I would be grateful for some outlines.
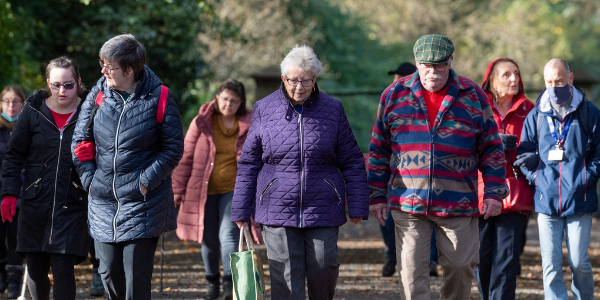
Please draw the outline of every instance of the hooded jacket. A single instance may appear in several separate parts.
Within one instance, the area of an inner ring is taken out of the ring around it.
[[[519,76],[519,86],[520,90],[518,94],[513,97],[513,102],[511,107],[506,113],[503,118],[494,102],[492,93],[485,87],[490,84],[490,72],[497,61],[504,58],[499,58],[488,65],[482,85],[484,89],[492,108],[493,114],[500,133],[514,135],[520,138],[525,120],[529,112],[533,109],[535,105],[525,97],[523,82]],[[507,150],[504,152],[507,157],[505,167],[506,171],[505,176],[507,180],[506,182],[511,192],[515,190],[517,187],[516,182],[508,179],[515,177],[515,171],[517,175],[517,179],[525,183],[519,187],[527,186],[527,180],[519,167],[512,165],[516,161],[517,149],[513,150]],[[483,188],[483,178],[480,171],[478,175],[479,197],[479,202],[481,207],[484,193]],[[529,199],[518,199],[515,201],[531,203],[531,198]],[[503,206],[502,213],[513,211]],[[527,193],[519,193],[521,197]],[[533,189],[533,185],[528,187]],[[532,191],[527,194],[533,194]],[[519,69],[518,65],[515,66]]]
[[[535,108],[528,114],[524,126],[518,153],[533,152],[538,151],[540,159],[537,169],[531,172],[523,168],[521,169],[531,184],[535,184],[534,204],[536,212],[559,217],[584,214],[596,212],[598,198],[596,189],[600,170],[600,127],[600,111],[590,101],[585,100],[584,92],[573,86],[570,108],[563,122],[567,122],[570,118],[570,125],[565,138],[564,147],[564,159],[560,161],[549,160],[549,151],[555,149],[556,143],[551,133],[548,121],[549,116],[557,129],[561,124],[553,112],[547,90],[542,91],[536,101]],[[583,126],[579,112],[583,104],[587,106],[587,119],[590,123],[587,128],[591,129],[590,134],[592,139],[591,150],[586,150],[588,137]],[[537,133],[538,113],[542,116],[540,131]]]
[[[208,180],[212,172],[216,153],[216,149],[213,138],[214,134],[212,122],[215,100],[201,106],[198,114],[192,121],[185,137],[184,152],[183,157],[173,173],[173,193],[185,195],[185,200],[181,203],[177,220],[177,236],[181,239],[202,242],[204,230],[204,215],[208,189]],[[239,130],[237,136],[235,148],[237,154],[236,158],[239,159],[250,125],[252,111],[248,110],[247,114],[238,117]],[[253,224],[252,231],[256,243],[261,243],[260,229],[257,224]]]
[[[84,187],[89,193],[89,222],[90,234],[95,240],[105,243],[112,243],[159,236],[164,232],[176,229],[176,213],[171,182],[171,173],[178,163],[183,153],[183,130],[179,111],[173,97],[169,94],[162,124],[157,123],[157,112],[161,81],[149,68],[145,67],[143,79],[138,83],[133,94],[125,101],[118,92],[107,86],[105,77],[101,78],[93,88],[82,106],[71,147],[73,151],[79,142],[86,140],[95,143],[96,149],[95,160],[82,162],[73,154],[72,158]],[[89,118],[99,90],[103,93],[105,99],[97,110],[92,123],[86,132],[83,129]],[[148,191],[145,195],[141,193],[140,184],[146,186]]]
[[[384,91],[381,97],[369,149],[368,168],[368,177],[370,188],[370,204],[388,203],[388,208],[415,214],[445,217],[479,217],[478,201],[477,170],[483,173],[484,197],[500,201],[509,194],[505,181],[505,160],[501,143],[491,107],[485,94],[476,83],[466,77],[458,76],[451,68],[449,76],[449,85],[447,93],[433,124],[429,123],[427,108],[424,97],[424,90],[417,72],[395,82]]]
[[[368,191],[363,157],[346,117],[341,102],[315,88],[309,98],[304,101],[300,115],[285,95],[286,91],[282,82],[280,89],[255,103],[250,128],[238,164],[238,169],[232,207],[232,221],[250,221],[251,215],[259,224],[302,228],[313,227],[331,227],[343,225],[347,220],[345,206],[345,199],[348,204],[348,213],[351,218],[368,218]]]
[[[58,254],[67,254],[79,256],[81,261],[86,258],[91,241],[87,229],[88,194],[83,188],[72,161],[70,147],[78,115],[81,110],[81,105],[77,108],[77,112],[65,126],[64,133],[60,132],[45,101],[51,95],[43,89],[29,97],[12,133],[2,168],[3,178],[2,196],[19,196],[23,185],[21,169],[25,168],[24,190],[19,212],[17,240],[17,252],[44,252]]]

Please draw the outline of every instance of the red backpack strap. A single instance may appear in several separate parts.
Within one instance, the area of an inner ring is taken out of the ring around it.
[[[166,110],[167,101],[168,97],[169,90],[167,86],[161,85],[161,90],[159,98],[158,106],[157,111],[156,121],[158,124],[162,124]]]
[[[88,129],[91,125],[94,119],[96,112],[104,100],[104,96],[101,91],[99,91],[95,99],[95,104],[90,113],[89,119],[88,120],[85,125],[83,130],[84,132],[88,130]]]
[[[99,91],[95,99],[95,104],[98,106],[100,106],[104,100],[104,96],[101,91]]]

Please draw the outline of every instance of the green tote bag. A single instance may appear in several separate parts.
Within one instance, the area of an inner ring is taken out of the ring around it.
[[[233,280],[233,300],[262,300],[264,295],[264,275],[261,261],[257,253],[254,248],[254,245],[247,228],[245,226],[240,230],[239,247],[239,252],[230,253],[230,262]],[[245,238],[248,250],[249,251],[243,251],[243,239]]]

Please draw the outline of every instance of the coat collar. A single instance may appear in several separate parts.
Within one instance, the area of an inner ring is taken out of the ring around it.
[[[440,125],[441,121],[444,113],[450,108],[452,104],[458,96],[459,90],[463,90],[469,88],[465,84],[461,82],[457,74],[450,68],[449,82],[450,80],[448,90],[440,107],[440,110],[437,115],[433,124],[431,124],[431,129],[432,131]],[[403,84],[408,87],[416,98],[419,104],[421,109],[427,117],[427,108],[424,97],[424,89],[420,80],[418,72],[415,72],[410,80],[407,81]]]
[[[537,98],[536,103],[536,108],[541,112],[552,115],[553,114],[549,96],[547,91],[548,90],[544,89]],[[573,85],[572,88],[572,99],[570,104],[570,108],[568,112],[569,113],[573,112],[580,104],[584,100],[585,94],[578,88]]]

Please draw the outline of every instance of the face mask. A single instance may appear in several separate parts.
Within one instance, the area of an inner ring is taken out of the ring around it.
[[[559,87],[550,87],[546,88],[546,92],[547,91],[551,101],[556,104],[560,105],[567,101],[569,99],[571,92],[570,86],[567,83],[566,85]]]
[[[2,111],[1,116],[10,122],[13,122],[17,120],[19,115],[15,116],[16,117],[11,117],[6,114],[3,112]]]

